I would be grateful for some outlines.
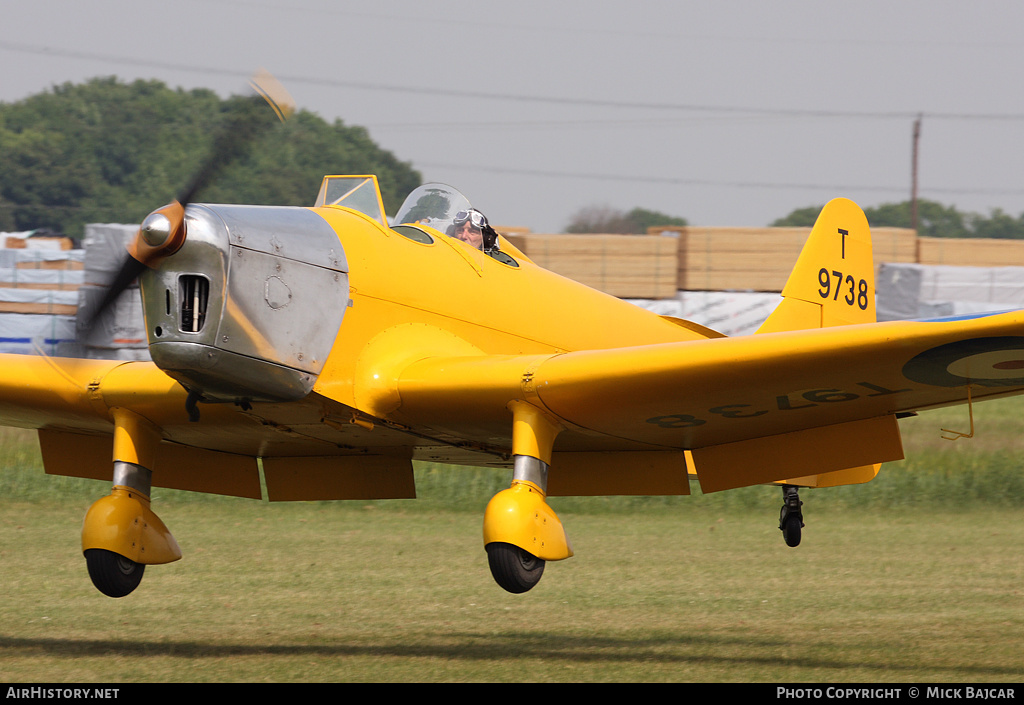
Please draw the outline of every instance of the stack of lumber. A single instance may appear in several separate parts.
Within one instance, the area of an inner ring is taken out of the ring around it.
[[[961,239],[920,237],[918,241],[919,252],[917,262],[920,264],[989,267],[994,266],[1024,266],[1024,241],[1007,239]]]
[[[677,290],[678,240],[674,237],[608,234],[555,234],[511,233],[506,236],[509,242],[539,266],[617,297],[654,299],[674,297]]]
[[[780,292],[794,265],[810,232],[810,228],[748,228],[687,226],[666,228],[651,228],[651,234],[676,234],[679,248],[677,281],[680,290],[697,291],[755,291]],[[872,232],[875,262],[913,262],[916,258],[917,238],[914,230],[900,228],[874,228]]]

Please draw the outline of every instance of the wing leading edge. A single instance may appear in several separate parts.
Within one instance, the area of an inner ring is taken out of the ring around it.
[[[959,321],[897,322],[843,326],[752,336],[518,358],[475,357],[422,360],[407,367],[397,378],[401,405],[395,414],[408,424],[485,430],[507,424],[507,402],[519,398],[537,405],[598,449],[602,444],[693,451],[697,474],[706,490],[785,480],[902,458],[895,414],[966,402],[969,387],[974,400],[1024,392],[1024,311]],[[756,466],[747,469],[726,467],[742,461]],[[788,447],[805,449],[787,460]]]
[[[46,473],[104,480],[111,480],[111,463],[118,451],[115,417],[124,410],[158,425],[188,425],[185,390],[151,363],[78,359],[6,354],[0,356],[0,425],[37,429]],[[159,486],[255,498],[261,497],[259,470],[255,457],[165,441],[156,446],[149,468],[158,471]],[[226,409],[214,409],[198,431],[202,433],[237,416]]]

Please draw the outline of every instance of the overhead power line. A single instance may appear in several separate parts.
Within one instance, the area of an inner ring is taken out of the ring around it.
[[[572,172],[548,170],[495,167],[485,165],[430,162],[416,162],[417,168],[428,168],[445,169],[548,178],[623,182],[705,187],[792,190],[812,190],[830,192],[854,192],[906,193],[906,186],[893,186],[809,183],[757,182],[749,181],[725,181],[678,177],[634,176],[619,174],[604,174],[592,172]],[[928,194],[943,195],[1024,195],[1024,189],[935,187],[920,189]]]
[[[390,84],[304,76],[275,74],[284,83],[441,97],[601,108],[631,109],[759,116],[805,117],[831,118],[916,119],[922,115],[930,119],[1001,121],[1024,121],[1024,113],[974,113],[902,111],[863,111],[714,105],[653,101],[637,101],[549,96]],[[209,75],[213,74],[247,79],[251,72],[205,66],[197,66],[139,58],[57,48],[0,40],[0,50],[95,61],[125,66],[145,67]]]

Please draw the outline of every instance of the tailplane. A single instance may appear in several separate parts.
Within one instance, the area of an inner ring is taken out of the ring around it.
[[[822,210],[782,291],[783,300],[756,333],[767,333],[876,322],[874,269],[871,237],[867,220],[861,208],[851,200],[841,198],[830,201]]]

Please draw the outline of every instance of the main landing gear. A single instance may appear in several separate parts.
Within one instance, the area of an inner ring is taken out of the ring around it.
[[[568,559],[573,553],[561,522],[546,501],[548,465],[554,438],[562,428],[527,402],[512,402],[514,470],[511,487],[499,493],[488,503],[484,518],[484,542],[492,577],[506,591],[517,594],[530,590],[539,582],[547,562]]]
[[[143,418],[122,409],[113,409],[115,424],[113,489],[111,494],[95,502],[88,511],[83,522],[82,545],[90,578],[99,591],[111,597],[122,597],[129,594],[140,584],[146,565],[172,562],[181,558],[181,551],[169,530],[150,508],[151,468],[160,436],[156,428]]]
[[[782,487],[783,493],[783,505],[780,512],[780,522],[779,527],[788,546],[793,547],[798,546],[801,540],[801,531],[804,526],[801,508],[803,503],[799,498],[797,487],[786,485]]]

